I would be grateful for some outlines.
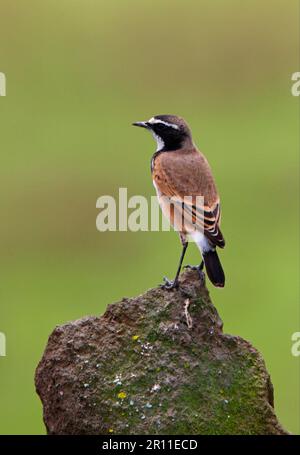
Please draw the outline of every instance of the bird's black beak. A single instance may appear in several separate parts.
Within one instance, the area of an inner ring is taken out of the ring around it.
[[[149,126],[148,122],[147,122],[141,121],[143,122],[135,122],[131,124],[134,126],[136,126],[145,128],[149,128]]]

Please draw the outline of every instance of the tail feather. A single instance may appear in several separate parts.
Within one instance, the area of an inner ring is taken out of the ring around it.
[[[210,251],[203,252],[203,258],[207,274],[211,282],[217,287],[224,287],[225,283],[225,277],[223,269],[217,253],[215,250],[208,250]]]

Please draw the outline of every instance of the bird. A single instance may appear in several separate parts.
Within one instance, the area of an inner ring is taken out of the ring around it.
[[[151,159],[151,175],[161,209],[164,215],[169,219],[170,223],[179,234],[182,249],[176,274],[173,280],[164,277],[164,287],[169,290],[179,287],[179,277],[187,247],[190,241],[195,242],[199,249],[202,257],[201,263],[197,266],[187,266],[198,270],[200,277],[204,279],[204,266],[209,279],[214,286],[222,288],[225,284],[225,276],[216,248],[224,248],[226,242],[220,229],[220,199],[210,166],[206,158],[197,148],[193,141],[191,129],[183,118],[175,115],[164,114],[155,116],[146,121],[133,122],[133,125],[150,131],[156,141],[157,147]]]

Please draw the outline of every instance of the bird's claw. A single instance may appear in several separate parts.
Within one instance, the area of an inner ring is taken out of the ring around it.
[[[178,280],[170,280],[166,277],[164,277],[163,280],[166,283],[162,285],[162,287],[163,289],[170,290],[177,288],[178,288],[179,284]]]
[[[184,269],[197,270],[199,269],[199,266],[195,266],[188,264],[183,267]]]
[[[186,265],[185,267],[184,265],[184,269],[196,270],[198,273],[201,285],[204,285],[205,281],[205,273],[204,273],[202,265],[194,266],[190,265]]]
[[[205,283],[205,275],[204,271],[199,268],[198,267],[198,272],[201,285],[204,285]]]

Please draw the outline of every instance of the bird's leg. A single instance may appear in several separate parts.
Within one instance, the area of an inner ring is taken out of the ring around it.
[[[182,243],[183,246],[181,254],[177,271],[176,275],[173,281],[168,279],[169,278],[164,277],[164,281],[165,283],[163,286],[163,288],[170,290],[178,287],[179,282],[178,280],[181,269],[182,264],[185,254],[186,250],[188,246],[188,242],[181,236],[180,235]]]

